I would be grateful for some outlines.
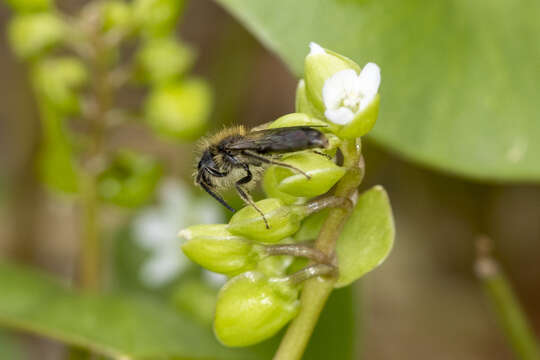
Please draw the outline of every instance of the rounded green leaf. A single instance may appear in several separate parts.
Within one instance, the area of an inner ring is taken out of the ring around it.
[[[391,251],[394,242],[395,230],[391,207],[385,190],[380,186],[375,186],[359,196],[357,203],[338,240],[336,250],[339,269],[339,277],[335,286],[340,287],[346,286],[358,279],[382,263]]]
[[[132,293],[111,295],[82,292],[65,286],[59,281],[43,273],[0,261],[0,323],[2,327],[35,334],[83,349],[87,349],[96,354],[107,358],[140,360],[159,359],[204,359],[227,360],[259,360],[264,357],[261,353],[250,349],[232,351],[218,344],[210,330],[191,320],[188,315],[151,296],[139,297]],[[3,347],[0,352],[0,357],[5,354]],[[209,300],[202,299],[208,304]]]

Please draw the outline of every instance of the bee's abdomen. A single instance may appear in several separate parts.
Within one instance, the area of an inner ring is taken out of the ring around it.
[[[275,129],[280,131],[277,131],[270,136],[274,141],[269,141],[267,145],[263,147],[258,151],[262,152],[290,152],[315,148],[326,148],[328,145],[328,141],[323,133],[315,129],[307,127],[298,127],[293,129],[289,128]]]

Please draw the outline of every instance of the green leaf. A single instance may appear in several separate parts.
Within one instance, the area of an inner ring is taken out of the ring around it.
[[[540,142],[536,140],[540,135],[540,96],[538,84],[540,80],[539,0],[490,0],[468,1],[393,0],[218,0],[269,48],[277,53],[297,75],[301,75],[310,40],[353,59],[361,65],[374,60],[382,69],[381,103],[379,120],[371,134],[376,141],[410,159],[435,168],[478,179],[505,181],[540,180]]]
[[[219,345],[210,331],[198,325],[162,303],[116,295],[101,295],[80,293],[65,287],[51,277],[7,263],[0,263],[0,326],[32,332],[105,355],[117,358],[122,357],[133,359],[243,359],[264,359],[260,352],[252,350],[231,350]]]
[[[336,251],[340,272],[336,287],[345,287],[382,263],[391,251],[393,244],[395,232],[391,207],[385,190],[380,186],[376,186],[360,195],[358,201],[338,240]]]
[[[0,330],[0,360],[20,360],[24,359],[23,352],[22,344],[16,338],[10,334]]]

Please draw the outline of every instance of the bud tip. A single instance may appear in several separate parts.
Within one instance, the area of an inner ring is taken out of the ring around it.
[[[310,48],[310,52],[308,55],[308,56],[310,55],[325,54],[326,52],[320,45],[314,42],[310,42],[309,46]]]

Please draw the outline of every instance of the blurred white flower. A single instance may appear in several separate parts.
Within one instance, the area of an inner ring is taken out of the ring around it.
[[[228,278],[226,275],[221,274],[213,272],[207,270],[203,270],[203,278],[205,282],[217,288],[220,288],[227,282]]]
[[[325,109],[325,116],[334,123],[341,125],[345,125],[349,123],[360,113],[365,110],[374,99],[378,92],[381,79],[379,66],[374,63],[367,63],[358,76],[354,69],[347,69],[339,71],[325,81],[322,92]]]
[[[194,224],[211,223],[219,223],[223,222],[222,214],[216,203],[205,198],[199,199],[192,195],[187,187],[179,181],[167,179],[159,186],[158,199],[158,205],[145,209],[135,218],[133,227],[134,239],[137,244],[151,253],[149,257],[143,265],[140,271],[140,278],[146,285],[154,287],[165,285],[186,269],[190,262],[183,254],[180,248],[180,240],[177,236],[178,229],[184,228]]]

